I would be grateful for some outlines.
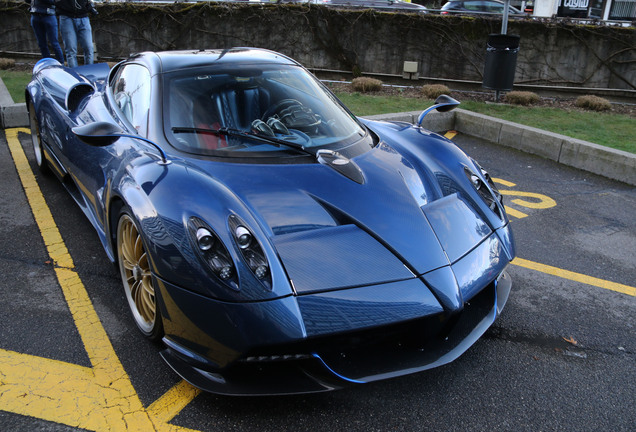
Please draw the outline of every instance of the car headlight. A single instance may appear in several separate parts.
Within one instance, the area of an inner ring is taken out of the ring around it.
[[[474,162],[481,172],[483,177],[485,178],[487,183],[490,187],[491,191],[495,197],[499,202],[499,203],[503,205],[503,196],[498,190],[498,189],[495,184],[488,172],[481,167],[475,160]]]
[[[498,204],[503,205],[503,197],[492,180],[490,176],[477,162],[473,161],[478,169],[481,171],[482,177],[479,176],[468,167],[464,167],[464,172],[475,190],[476,190],[482,199],[486,204],[499,218],[503,219],[501,208]]]
[[[235,228],[234,232],[234,236],[240,249],[245,249],[249,247],[252,241],[252,235],[250,231],[245,227],[240,225]]]
[[[207,228],[201,227],[196,230],[196,236],[198,248],[202,251],[206,251],[210,250],[213,246],[215,242],[215,237]]]
[[[262,247],[252,232],[242,220],[237,215],[230,215],[228,223],[239,251],[248,267],[255,277],[269,289],[272,287],[270,266]]]
[[[206,263],[212,274],[234,290],[239,290],[236,268],[230,254],[223,243],[210,227],[202,220],[196,217],[191,217],[188,222],[188,228],[194,248],[202,260]]]

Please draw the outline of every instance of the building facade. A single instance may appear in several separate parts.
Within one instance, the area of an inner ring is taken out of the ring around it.
[[[597,19],[607,21],[632,21],[636,20],[636,0],[534,0],[533,11],[533,16],[542,17],[551,17],[555,16],[560,17],[585,18]]]

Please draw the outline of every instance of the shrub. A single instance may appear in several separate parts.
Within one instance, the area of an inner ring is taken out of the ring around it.
[[[597,111],[606,111],[611,109],[611,105],[608,100],[597,96],[591,95],[584,95],[577,98],[575,102],[575,106],[580,108]]]
[[[353,79],[351,83],[353,90],[361,92],[370,92],[377,91],[381,90],[382,86],[382,81],[373,78],[365,77],[359,77]]]
[[[15,65],[15,60],[13,59],[4,58],[0,58],[0,70],[5,70],[13,68]]]
[[[421,87],[421,92],[425,98],[431,99],[435,99],[443,94],[450,95],[451,91],[447,86],[440,84],[434,84],[430,85],[425,85]]]
[[[526,91],[512,91],[505,94],[504,101],[511,104],[520,105],[531,105],[539,101],[540,97],[536,94],[532,92]]]

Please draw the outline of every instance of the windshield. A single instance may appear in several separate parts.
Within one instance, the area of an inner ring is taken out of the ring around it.
[[[164,131],[171,144],[183,151],[204,155],[236,157],[276,157],[284,154],[313,153],[322,148],[340,150],[362,141],[372,142],[367,132],[330,92],[326,91],[314,77],[301,67],[286,65],[242,65],[234,68],[215,68],[185,70],[172,73],[164,76]]]

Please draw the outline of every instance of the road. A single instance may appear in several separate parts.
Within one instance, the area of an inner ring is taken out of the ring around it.
[[[452,139],[491,172],[504,194],[517,243],[518,258],[509,268],[514,288],[502,316],[480,341],[454,363],[423,373],[324,394],[278,397],[244,398],[221,397],[200,392],[180,380],[159,357],[161,347],[145,340],[137,331],[129,313],[117,271],[108,261],[95,232],[57,179],[41,176],[35,168],[27,129],[0,131],[0,263],[2,300],[0,310],[0,422],[3,431],[61,431],[90,430],[243,431],[465,431],[560,431],[635,430],[636,422],[636,189],[545,160],[460,135]]]

